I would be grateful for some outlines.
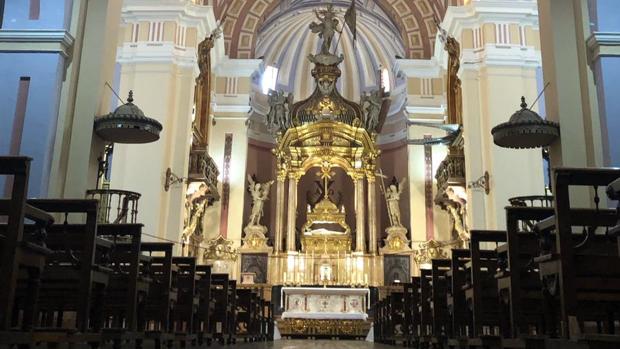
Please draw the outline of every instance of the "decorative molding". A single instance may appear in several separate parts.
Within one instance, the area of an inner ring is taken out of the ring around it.
[[[398,68],[409,78],[439,78],[443,77],[442,73],[442,69],[440,65],[436,59],[432,58],[428,60],[418,59],[397,59]]]
[[[517,44],[513,45],[497,44],[486,44],[483,49],[469,49],[463,50],[461,61],[461,71],[468,69],[479,69],[485,66],[507,66],[529,68],[536,68],[541,66],[542,62],[541,53],[530,46],[523,47]]]
[[[586,43],[588,50],[588,59],[590,64],[591,64],[600,57],[605,56],[620,56],[620,32],[593,32],[587,40]]]
[[[215,76],[230,77],[251,77],[253,73],[259,70],[262,60],[258,59],[232,59],[226,58],[219,63],[214,69]]]
[[[213,113],[244,113],[246,114],[250,112],[251,108],[250,106],[246,105],[223,105],[213,104],[213,110],[212,108]],[[247,119],[247,115],[242,117],[237,117],[240,119]],[[224,118],[230,119],[230,117],[226,117]],[[213,117],[217,117],[219,116],[215,116]]]
[[[148,42],[139,42],[137,43],[125,43],[117,49],[117,63],[125,64],[134,63],[171,63],[183,67],[192,68],[198,71],[197,62],[196,49],[188,47],[181,49],[177,48],[173,42],[162,42],[158,43]]]
[[[414,119],[418,120],[418,118],[412,117],[411,118],[411,114],[432,114],[441,115],[442,117],[440,121],[443,121],[443,116],[444,116],[446,112],[446,108],[443,104],[442,106],[436,107],[414,106],[408,106],[406,107],[406,111],[409,115],[409,119]]]
[[[35,52],[58,53],[65,58],[69,60],[72,58],[74,39],[68,31],[64,30],[18,30],[4,29],[0,31],[0,52]]]

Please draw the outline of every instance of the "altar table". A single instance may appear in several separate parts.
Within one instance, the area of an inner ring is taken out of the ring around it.
[[[307,319],[362,320],[367,320],[368,316],[366,311],[370,306],[370,290],[367,288],[336,288],[314,287],[283,287],[281,291],[281,306],[285,310],[282,314],[282,319],[290,318]]]

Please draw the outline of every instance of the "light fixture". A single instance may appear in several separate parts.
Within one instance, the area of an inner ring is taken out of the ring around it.
[[[129,91],[129,95],[126,102],[107,115],[96,118],[94,122],[94,129],[97,135],[103,139],[110,142],[117,143],[136,144],[153,142],[158,140],[163,127],[158,121],[145,116],[141,109],[136,106],[133,102],[133,91]]]
[[[549,145],[555,141],[560,135],[559,125],[557,123],[543,119],[540,115],[528,108],[524,97],[521,97],[521,109],[517,111],[510,117],[509,121],[495,126],[491,131],[495,145],[507,148],[529,148],[544,147]]]

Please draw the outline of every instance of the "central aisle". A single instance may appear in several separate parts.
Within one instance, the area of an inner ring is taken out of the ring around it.
[[[396,347],[382,344],[363,341],[343,340],[277,340],[277,341],[266,343],[240,343],[230,346],[226,346],[227,348],[242,349],[258,348],[279,349],[371,349],[394,348]]]

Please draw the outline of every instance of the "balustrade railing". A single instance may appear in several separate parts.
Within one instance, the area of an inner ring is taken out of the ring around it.
[[[510,198],[508,199],[511,206],[526,207],[553,207],[553,196],[545,195],[532,195],[530,196],[521,196]]]
[[[115,224],[124,223],[136,223],[138,211],[138,202],[141,194],[134,192],[124,190],[108,189],[94,189],[86,191],[86,197],[89,199],[94,199],[99,202],[98,223],[111,223]]]

